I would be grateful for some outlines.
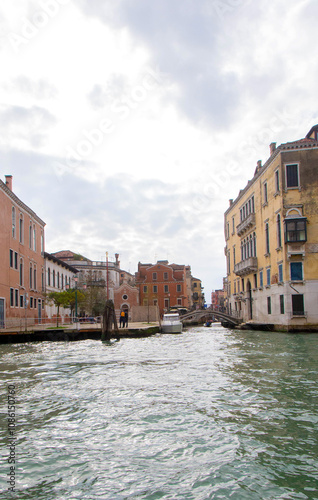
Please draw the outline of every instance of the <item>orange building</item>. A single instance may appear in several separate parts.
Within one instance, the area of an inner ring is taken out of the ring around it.
[[[161,315],[172,307],[181,307],[188,308],[189,304],[186,275],[186,268],[189,266],[173,264],[169,265],[168,261],[158,261],[155,265],[138,263],[138,270],[136,274],[136,284],[139,289],[140,305],[151,305],[158,306]]]
[[[44,301],[43,297],[44,285],[44,231],[45,223],[26,205],[12,192],[12,175],[6,175],[6,184],[0,180],[0,246],[1,254],[0,277],[0,328],[20,325],[22,320],[26,323],[34,323],[41,319],[44,314]]]

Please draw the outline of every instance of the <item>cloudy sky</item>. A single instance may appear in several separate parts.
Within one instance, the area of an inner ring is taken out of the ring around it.
[[[222,279],[225,273],[223,215],[229,202],[253,175],[257,160],[267,161],[270,142],[281,143],[302,138],[318,120],[317,103],[318,62],[316,44],[318,1],[312,0],[107,0],[2,0],[0,7],[0,48],[1,66],[0,89],[0,175],[13,174],[13,191],[46,222],[46,251],[69,249],[95,260],[105,259],[105,251],[112,258],[118,251],[122,268],[135,273],[139,260],[144,263],[166,258],[171,262],[191,265],[193,275],[202,280],[208,304],[213,289],[222,287]]]

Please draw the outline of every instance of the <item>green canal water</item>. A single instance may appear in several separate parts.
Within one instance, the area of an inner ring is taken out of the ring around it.
[[[178,499],[249,499],[318,499],[318,334],[291,334],[228,330],[218,325],[211,328],[192,328],[180,335],[159,335],[144,339],[124,339],[111,345],[92,340],[77,342],[38,343],[0,346],[1,360],[1,493],[1,499],[71,500]],[[14,390],[14,411],[11,442],[8,427],[8,391]],[[8,492],[10,467],[7,459],[13,457],[15,492]]]

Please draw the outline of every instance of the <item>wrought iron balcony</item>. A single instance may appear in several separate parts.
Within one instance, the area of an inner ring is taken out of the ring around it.
[[[257,270],[257,257],[249,257],[249,258],[238,263],[234,266],[234,273],[239,276],[241,276],[256,272]]]
[[[246,231],[250,229],[254,226],[255,226],[255,213],[250,213],[247,218],[242,221],[236,228],[237,234],[239,236],[243,234]]]

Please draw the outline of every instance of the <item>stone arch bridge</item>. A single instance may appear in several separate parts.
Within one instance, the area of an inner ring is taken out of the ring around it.
[[[229,323],[230,325],[235,326],[243,322],[241,319],[223,312],[218,311],[211,308],[201,309],[192,311],[180,316],[181,322],[186,322],[190,324],[192,322],[196,322],[203,318],[207,319],[205,320],[216,318],[225,323]]]

